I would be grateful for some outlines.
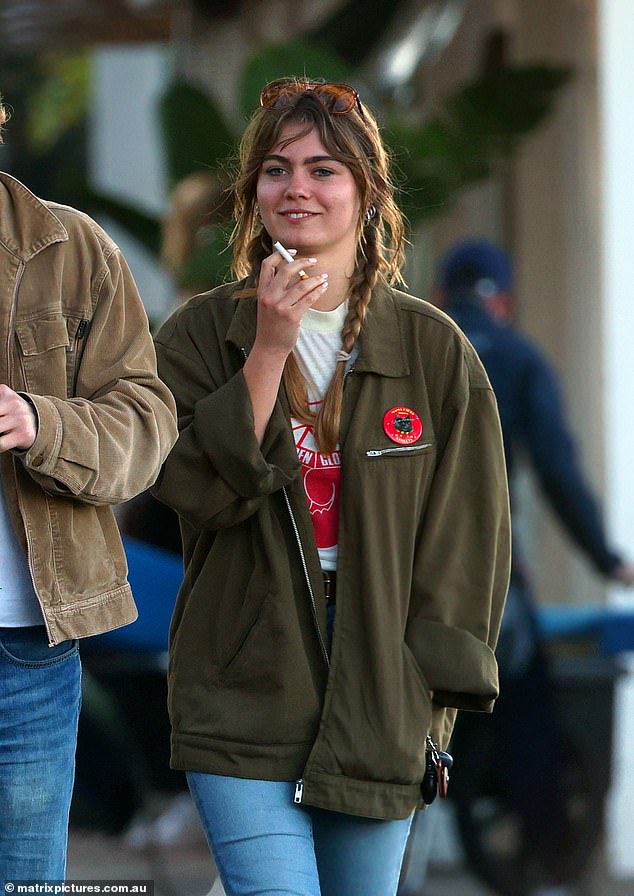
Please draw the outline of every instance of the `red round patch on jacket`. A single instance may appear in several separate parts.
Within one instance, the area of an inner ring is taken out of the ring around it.
[[[386,434],[392,441],[400,445],[409,445],[414,443],[421,437],[423,430],[423,424],[417,413],[411,409],[403,406],[398,406],[388,410],[384,416],[383,421],[383,427]]]

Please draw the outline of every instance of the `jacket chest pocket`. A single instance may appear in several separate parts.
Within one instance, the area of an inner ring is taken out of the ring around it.
[[[361,488],[368,496],[373,494],[375,503],[372,507],[368,506],[367,512],[377,514],[384,520],[394,512],[397,516],[404,515],[416,508],[420,509],[430,486],[436,463],[436,444],[430,437],[411,445],[381,444],[378,438],[373,446],[364,448],[360,460],[359,469],[362,483]]]
[[[66,318],[60,314],[52,314],[31,320],[16,322],[15,330],[18,347],[19,362],[26,390],[41,394],[49,394],[61,397],[72,395],[76,368],[77,348],[87,322],[77,318]]]
[[[432,442],[427,441],[422,443],[405,446],[391,446],[380,448],[366,450],[365,456],[369,458],[388,457],[401,457],[425,454],[429,454],[434,446]]]

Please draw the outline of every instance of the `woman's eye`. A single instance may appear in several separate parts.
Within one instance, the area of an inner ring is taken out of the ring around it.
[[[279,166],[275,166],[265,169],[265,174],[270,175],[275,177],[277,176],[281,176],[287,173],[283,167]]]
[[[326,168],[319,168],[312,171],[313,175],[320,177],[327,177],[333,174],[333,170]]]

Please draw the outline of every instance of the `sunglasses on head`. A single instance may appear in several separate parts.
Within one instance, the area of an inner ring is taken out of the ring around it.
[[[298,96],[308,92],[312,92],[325,109],[332,115],[345,115],[349,113],[356,107],[359,113],[363,117],[363,111],[358,93],[354,88],[347,84],[333,83],[325,83],[287,78],[271,82],[264,87],[260,95],[260,106],[269,109],[282,109],[293,104]]]

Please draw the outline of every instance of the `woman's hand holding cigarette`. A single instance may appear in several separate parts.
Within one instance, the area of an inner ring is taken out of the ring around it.
[[[294,260],[293,256],[278,240],[273,244],[273,248],[281,255],[283,259],[289,263],[292,263]],[[302,269],[298,270],[298,275],[300,279],[305,280],[309,279],[309,275]]]

